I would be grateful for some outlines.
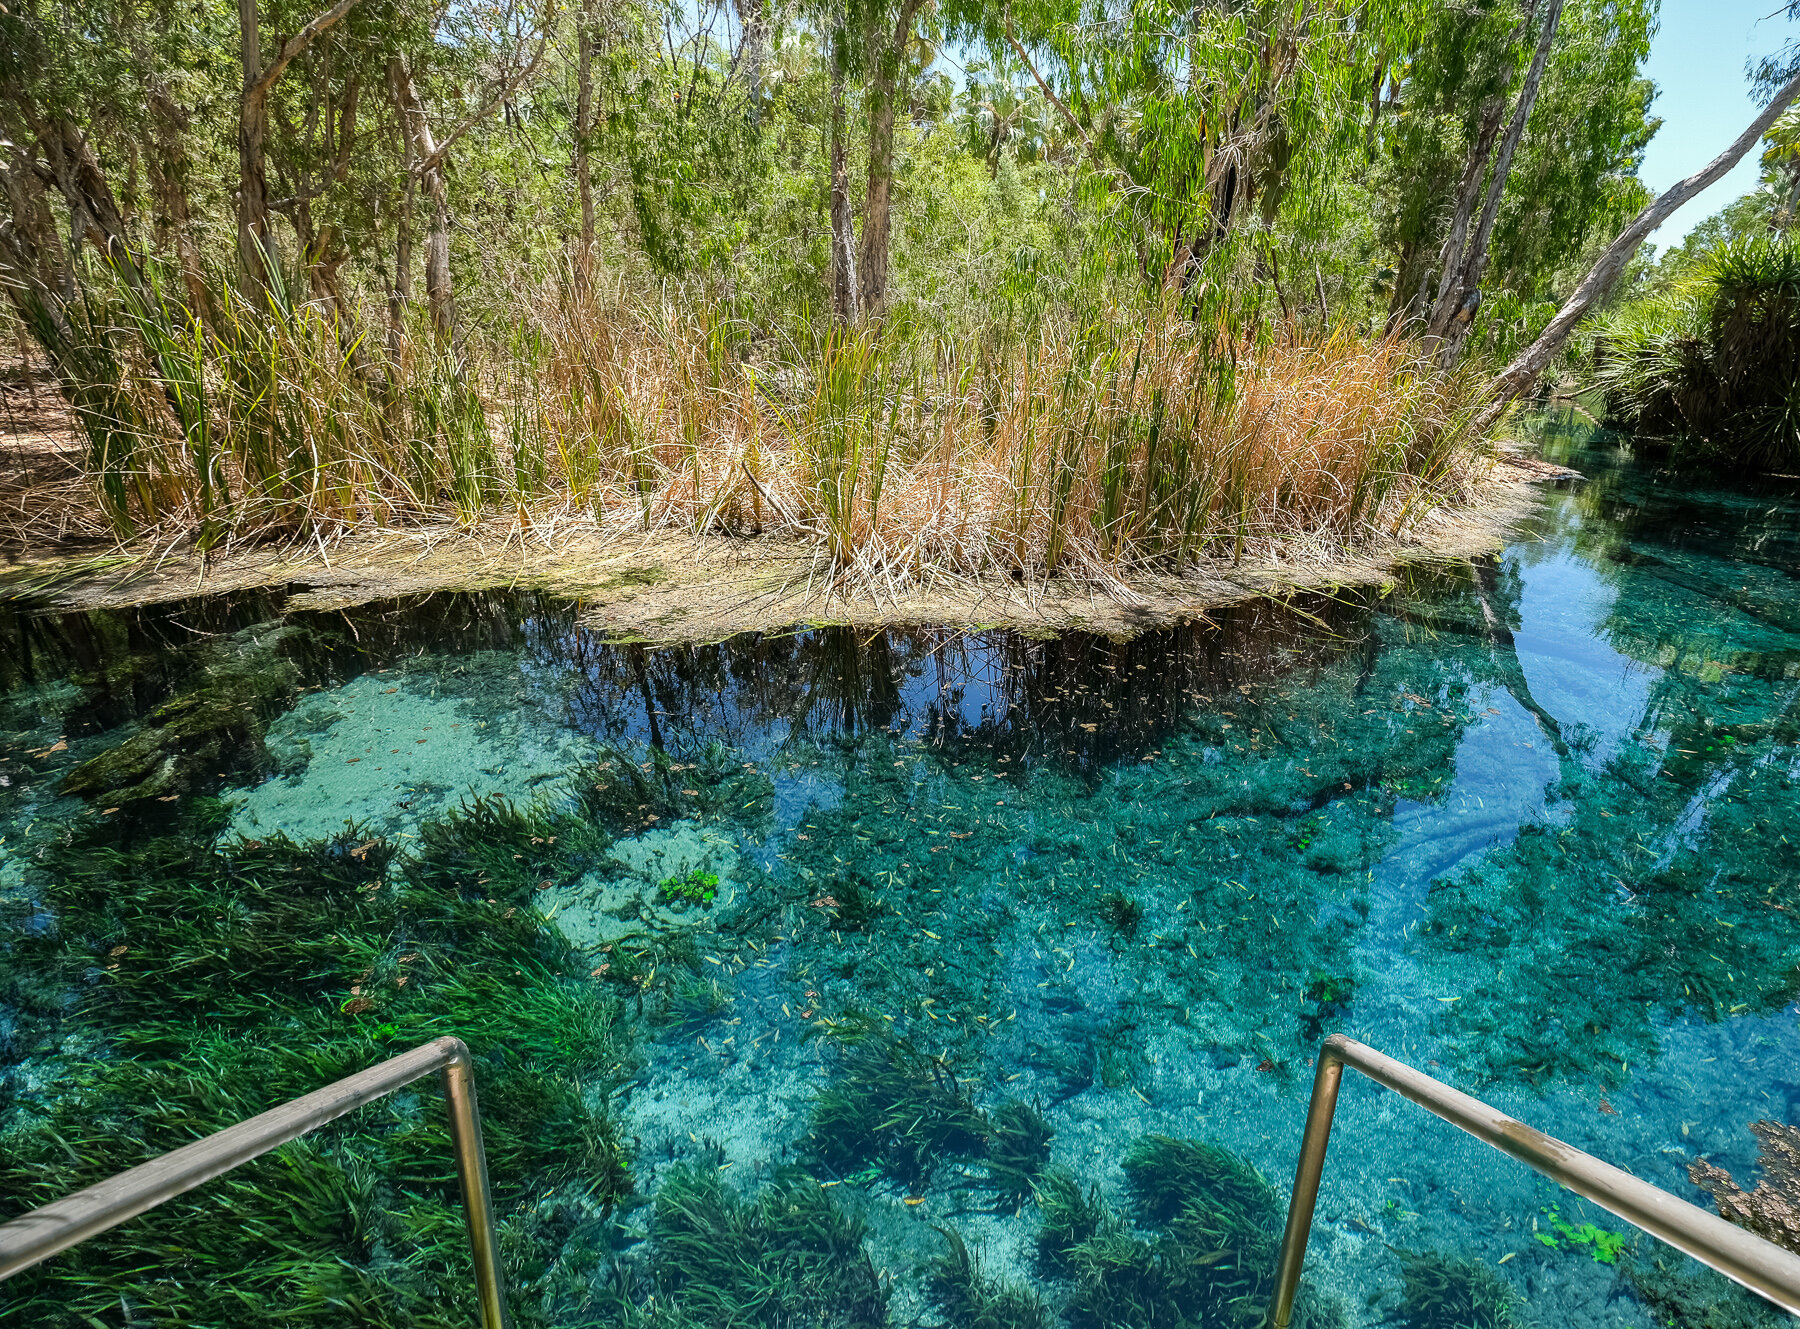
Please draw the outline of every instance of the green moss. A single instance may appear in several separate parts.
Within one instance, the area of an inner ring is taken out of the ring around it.
[[[265,774],[271,767],[264,741],[265,724],[290,703],[300,684],[300,670],[284,649],[298,629],[267,624],[239,632],[199,650],[185,688],[152,708],[135,731],[120,744],[72,769],[63,779],[62,791],[120,807],[152,799],[172,800],[186,793],[214,789],[223,774]]]

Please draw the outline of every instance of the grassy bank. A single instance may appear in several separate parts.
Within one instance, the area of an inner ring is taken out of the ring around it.
[[[968,337],[900,320],[858,327],[804,321],[777,331],[734,318],[717,302],[544,286],[510,330],[452,356],[423,332],[386,354],[345,333],[353,322],[277,293],[265,310],[220,290],[210,325],[148,287],[48,312],[35,330],[55,361],[82,436],[90,500],[115,539],[192,540],[205,550],[244,538],[329,539],[357,529],[509,514],[540,529],[571,513],[609,527],[791,536],[823,549],[835,571],[881,586],[991,573],[1108,579],[1138,567],[1176,568],[1273,548],[1345,548],[1376,534],[1402,534],[1422,513],[1466,495],[1480,447],[1466,427],[1476,389],[1472,376],[1442,375],[1409,342],[1295,330],[1267,342],[1229,342],[1171,309],[1092,308],[991,325]]]

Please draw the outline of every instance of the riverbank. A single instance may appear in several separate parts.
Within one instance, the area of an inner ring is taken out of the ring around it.
[[[842,589],[820,547],[791,537],[705,536],[609,527],[588,518],[492,521],[465,528],[450,523],[357,533],[331,543],[246,546],[204,558],[190,551],[114,547],[12,561],[0,574],[0,594],[73,610],[161,602],[202,593],[282,589],[288,609],[334,609],[400,596],[503,587],[540,590],[578,602],[586,619],[617,637],[659,642],[707,641],[745,630],[775,631],[803,624],[1007,627],[1033,633],[1081,629],[1119,636],[1205,617],[1208,611],[1251,598],[1381,584],[1406,565],[1472,557],[1496,550],[1532,507],[1534,487],[1575,473],[1503,451],[1461,504],[1427,511],[1402,538],[1371,539],[1351,550],[1327,541],[1266,541],[1237,560],[1205,558],[1181,575],[1132,573],[1118,579],[1059,577],[1032,582],[1001,576],[941,578],[887,595],[869,582]]]

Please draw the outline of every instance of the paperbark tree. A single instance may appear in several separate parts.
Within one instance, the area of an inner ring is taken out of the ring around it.
[[[243,78],[238,121],[239,177],[239,263],[246,290],[262,295],[275,257],[269,234],[269,200],[266,167],[269,92],[290,63],[352,10],[360,0],[342,0],[316,17],[281,46],[266,69],[262,63],[258,0],[238,0],[240,59]]]
[[[446,154],[435,139],[408,62],[402,57],[392,58],[387,71],[414,162],[409,171],[431,203],[431,219],[427,233],[425,263],[426,296],[435,332],[460,360],[461,350],[449,258],[451,217],[445,168]]]
[[[577,101],[574,131],[574,167],[580,212],[580,235],[575,274],[578,285],[584,289],[589,285],[595,240],[595,214],[591,174],[591,141],[593,130],[593,68],[594,38],[590,0],[581,0],[577,15]]]
[[[1486,269],[1490,241],[1516,150],[1537,98],[1563,6],[1563,0],[1550,0],[1533,58],[1491,172],[1483,210],[1474,235],[1460,253],[1452,250],[1443,281],[1428,327],[1428,334],[1441,340],[1440,363],[1453,364],[1472,326],[1473,304],[1479,301],[1480,280]]]
[[[1489,385],[1490,404],[1473,420],[1472,428],[1479,433],[1491,429],[1511,402],[1528,390],[1559,351],[1581,318],[1610,290],[1644,240],[1681,206],[1722,178],[1760,141],[1770,127],[1800,94],[1800,74],[1795,74],[1733,143],[1702,170],[1681,181],[1650,202],[1603,252],[1538,338],[1501,371]]]
[[[861,303],[865,312],[877,313],[887,300],[891,230],[894,134],[898,85],[906,64],[913,28],[923,0],[902,0],[891,34],[876,29],[879,17],[871,23],[871,78],[867,96],[869,123],[869,143],[860,268]]]
[[[861,318],[861,303],[858,282],[856,244],[849,190],[845,98],[845,54],[842,49],[843,36],[841,28],[832,44],[829,96],[830,102],[830,174],[831,286],[834,318],[843,323],[855,323]]]

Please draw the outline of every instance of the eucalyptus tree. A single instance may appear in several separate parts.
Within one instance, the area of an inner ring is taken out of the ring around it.
[[[1046,0],[1029,8],[992,9],[980,0],[957,0],[948,11],[952,31],[1015,57],[1084,157],[1091,195],[1123,241],[1146,285],[1180,287],[1201,307],[1257,299],[1266,287],[1285,303],[1275,236],[1281,219],[1304,229],[1340,175],[1344,160],[1362,150],[1362,108],[1370,104],[1392,51],[1408,48],[1419,22],[1419,0],[1294,5],[1262,0],[1138,0],[1122,8],[1096,0]]]
[[[1414,328],[1440,340],[1445,360],[1454,359],[1476,324],[1478,308],[1504,293],[1513,308],[1540,298],[1559,270],[1597,235],[1622,224],[1644,197],[1634,171],[1656,123],[1647,115],[1651,88],[1636,72],[1647,54],[1655,9],[1641,0],[1483,0],[1473,5],[1434,5],[1426,8],[1408,46],[1394,53],[1371,125],[1380,231],[1395,256],[1388,326]]]

